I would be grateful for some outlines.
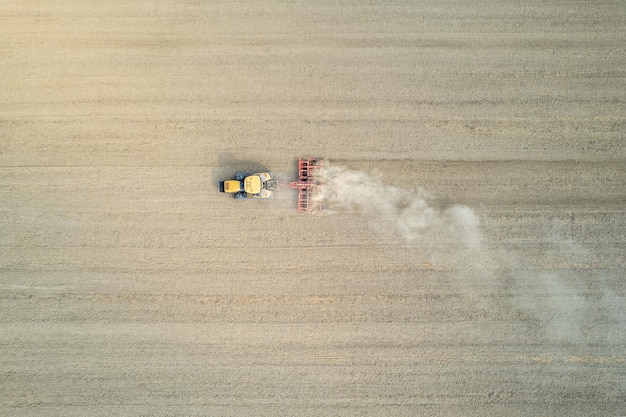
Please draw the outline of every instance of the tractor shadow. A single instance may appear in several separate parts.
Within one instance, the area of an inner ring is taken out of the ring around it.
[[[257,161],[253,161],[236,158],[232,152],[223,152],[218,155],[218,164],[212,169],[211,178],[211,182],[214,187],[219,188],[220,181],[234,178],[236,173],[249,171],[254,172],[267,172],[269,171],[267,167]]]

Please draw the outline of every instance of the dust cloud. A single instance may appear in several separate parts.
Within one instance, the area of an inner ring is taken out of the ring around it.
[[[594,262],[594,253],[570,238],[566,238],[556,230],[547,228],[544,244],[547,249],[535,259],[524,259],[512,249],[496,258],[501,265],[507,263],[511,269],[512,285],[510,289],[514,306],[521,312],[532,317],[543,326],[544,337],[552,341],[570,343],[596,342],[613,343],[626,337],[626,299],[611,288],[611,282],[619,281],[619,276],[610,276],[616,273],[608,270],[601,272],[586,271],[584,266]],[[530,262],[541,267],[530,267]],[[554,265],[564,265],[555,268]]]
[[[365,173],[327,164],[320,172],[319,177],[322,184],[316,197],[325,200],[330,207],[339,207],[345,210],[351,210],[361,213],[366,217],[371,228],[379,232],[391,232],[399,236],[406,242],[428,241],[434,244],[459,246],[474,250],[480,250],[482,239],[479,224],[479,218],[471,208],[464,205],[455,205],[445,208],[437,208],[431,202],[432,198],[422,189],[412,190],[385,184],[380,180]]]
[[[410,189],[390,185],[367,173],[327,164],[319,174],[321,184],[317,198],[324,200],[330,210],[347,210],[360,214],[370,228],[381,235],[391,235],[412,246],[416,246],[434,260],[456,267],[460,285],[471,291],[491,281],[491,286],[509,294],[513,308],[526,317],[532,317],[542,330],[543,337],[551,341],[572,343],[587,339],[592,340],[605,339],[609,342],[614,342],[615,335],[625,336],[624,298],[606,288],[600,300],[587,296],[589,285],[583,273],[570,268],[560,269],[554,265],[576,265],[592,263],[593,256],[573,240],[567,239],[553,230],[546,230],[543,237],[537,236],[537,241],[553,236],[545,244],[551,249],[532,257],[524,256],[513,247],[508,248],[493,244],[482,232],[479,217],[471,207],[459,204],[439,208],[433,199],[424,189]],[[602,285],[605,280],[601,277],[595,277],[595,284]],[[602,324],[606,319],[610,322],[601,332]]]

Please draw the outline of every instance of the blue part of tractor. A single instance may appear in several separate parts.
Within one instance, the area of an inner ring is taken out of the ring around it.
[[[245,171],[247,172],[239,172],[235,174],[235,180],[242,181],[244,180],[246,176],[250,175],[252,173],[249,171]]]

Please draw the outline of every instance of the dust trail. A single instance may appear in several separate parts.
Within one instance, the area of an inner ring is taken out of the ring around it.
[[[363,172],[349,170],[341,166],[327,165],[319,174],[322,184],[318,198],[325,199],[328,208],[352,211],[359,214],[373,230],[383,235],[401,239],[435,262],[445,263],[455,268],[459,284],[469,293],[479,293],[485,288],[499,288],[506,297],[501,297],[501,302],[511,304],[507,307],[500,305],[476,305],[477,310],[487,311],[494,309],[494,314],[517,314],[538,325],[532,329],[541,329],[538,336],[557,343],[576,344],[598,341],[615,343],[626,335],[626,298],[608,287],[608,283],[617,281],[615,277],[593,274],[576,266],[593,263],[594,255],[571,239],[567,239],[553,230],[546,230],[543,236],[536,236],[537,241],[546,240],[545,236],[553,236],[545,244],[551,249],[530,258],[512,247],[508,248],[497,242],[491,242],[482,234],[479,218],[472,208],[458,204],[442,208],[423,189],[410,189],[389,185]],[[489,298],[476,297],[475,304]],[[598,286],[593,295],[592,286]]]
[[[500,263],[509,265],[513,270],[510,290],[514,306],[525,314],[535,318],[542,325],[545,337],[551,341],[581,344],[586,343],[613,343],[626,337],[626,299],[618,292],[611,289],[611,282],[619,281],[618,273],[608,270],[600,272],[588,270],[583,266],[594,263],[594,254],[571,238],[566,238],[558,231],[553,228],[546,228],[544,237],[547,248],[537,259],[526,259],[511,251],[500,256]],[[563,265],[562,268],[548,269],[551,265]]]
[[[418,189],[412,190],[389,185],[363,172],[349,170],[339,166],[327,165],[320,173],[321,183],[319,198],[323,198],[330,206],[338,206],[344,209],[357,211],[365,215],[373,229],[380,232],[394,232],[407,242],[415,242],[423,240],[442,245],[460,245],[470,249],[481,250],[481,236],[478,217],[471,208],[463,205],[454,205],[444,209],[439,209],[430,203],[430,198],[424,190]]]

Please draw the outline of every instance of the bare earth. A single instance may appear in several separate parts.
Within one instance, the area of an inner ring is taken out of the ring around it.
[[[625,2],[501,1],[180,1],[12,0],[0,2],[0,416],[521,416],[626,415],[626,11]],[[298,156],[323,156],[339,174],[332,178],[327,213],[312,216],[296,213],[294,190],[282,187],[272,201],[234,201],[217,192],[217,183],[240,169],[270,168],[284,184],[294,178]]]

